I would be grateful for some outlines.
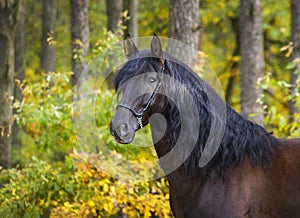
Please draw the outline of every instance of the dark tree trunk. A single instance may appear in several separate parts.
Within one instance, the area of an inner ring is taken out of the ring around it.
[[[125,36],[128,34],[129,34],[133,37],[138,37],[138,0],[124,0],[124,10],[126,10],[130,13],[129,14],[130,19],[125,22],[126,27]]]
[[[54,72],[55,56],[55,46],[50,41],[55,39],[55,28],[56,22],[57,4],[57,0],[43,0],[42,3],[42,37],[41,58],[41,69],[48,73],[49,72]]]
[[[227,86],[225,95],[225,99],[228,104],[232,104],[231,100],[233,92],[234,85],[236,78],[238,74],[237,72],[238,70],[238,62],[234,60],[232,60],[231,62],[230,60],[229,67],[230,75]],[[238,55],[240,55],[240,40],[238,24],[238,18],[236,17],[230,19],[233,31],[234,31],[235,35],[236,47],[232,55],[232,57],[234,57]]]
[[[296,66],[295,68],[291,70],[290,77],[290,82],[293,86],[292,90],[291,88],[291,93],[295,93],[295,88],[293,88],[297,86],[297,80],[300,79],[300,27],[300,1],[298,0],[291,0],[291,22],[292,36],[292,40],[294,47],[292,55],[292,61],[296,61]],[[294,101],[290,101],[289,104],[289,108],[290,122],[293,122],[295,113],[299,112],[299,108],[296,107]]]
[[[262,99],[263,93],[261,89],[257,88],[257,80],[263,76],[264,65],[263,46],[262,19],[261,14],[261,0],[241,0],[240,5],[239,17],[240,31],[241,61],[240,65],[241,77],[241,111],[243,116],[258,124],[263,125],[263,121],[264,119],[262,103],[257,99]]]
[[[122,20],[122,16],[121,16],[123,8],[123,0],[106,0],[107,21],[107,29],[114,32],[118,27],[118,23]]]
[[[16,24],[18,20],[19,9],[21,4],[21,0],[6,0],[0,2],[0,69],[0,134],[0,166],[8,169],[11,165],[12,132],[12,123],[13,123],[11,102],[9,98],[11,96],[13,96],[14,87],[15,67],[15,58],[14,41],[16,28]]]
[[[190,46],[194,49],[198,50],[200,42],[200,23],[199,14],[200,4],[200,0],[170,0],[170,7],[169,24],[168,37],[175,39]]]
[[[107,21],[107,30],[109,31],[116,32],[118,28],[118,24],[123,21],[122,18],[123,4],[123,0],[116,0],[112,1],[110,0],[106,0]],[[107,77],[106,79],[107,85],[108,83],[109,88],[113,88],[113,86],[115,75],[114,73],[110,73]],[[108,61],[110,66],[112,66],[111,62],[110,61],[113,61],[115,57],[113,56],[115,55],[111,54]],[[112,72],[112,67],[110,67],[109,72]],[[125,0],[124,1],[125,6],[126,4]]]
[[[72,80],[71,82],[73,86],[77,85],[78,80],[79,80],[82,69],[86,67],[86,63],[82,63],[74,56],[79,53],[82,56],[86,55],[89,51],[89,31],[88,12],[89,0],[72,0],[70,1],[71,5],[71,29],[72,51],[72,69],[73,73]]]
[[[15,71],[16,73],[15,78],[18,84],[24,80],[25,76],[25,31],[26,9],[26,0],[23,0],[20,8],[19,19],[18,24],[17,22],[16,33],[14,42],[15,50]],[[21,142],[18,137],[19,129],[16,123],[14,123],[13,128],[13,140],[12,144],[15,146],[21,146]],[[14,99],[21,102],[22,100],[22,94],[20,89],[18,85],[15,84],[14,91]]]

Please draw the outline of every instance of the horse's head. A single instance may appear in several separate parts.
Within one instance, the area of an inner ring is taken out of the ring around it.
[[[151,44],[151,49],[147,50],[139,51],[130,36],[128,36],[124,43],[124,48],[125,54],[129,59],[125,65],[121,68],[117,74],[115,82],[115,87],[120,99],[110,125],[110,129],[111,133],[118,142],[125,144],[131,143],[133,141],[136,131],[149,123],[149,118],[155,107],[156,107],[156,111],[162,104],[160,100],[161,97],[158,93],[161,88],[161,82],[160,75],[164,68],[164,59],[160,40],[157,35],[154,35]]]

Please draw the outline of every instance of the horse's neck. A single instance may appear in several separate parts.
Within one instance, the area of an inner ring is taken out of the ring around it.
[[[174,139],[171,138],[176,136],[177,135],[173,133],[177,130],[171,127],[170,128],[170,124],[174,118],[172,118],[170,113],[167,111],[165,111],[160,113],[162,115],[155,115],[151,116],[150,123],[152,139],[158,156],[160,158],[164,156],[171,151],[173,144]]]
[[[171,113],[168,111],[159,116],[153,116],[150,121],[152,138],[156,152],[160,160],[160,164],[162,168],[166,174],[173,174],[170,178],[176,177],[180,177],[185,178],[188,173],[183,165],[190,153],[184,149],[185,147],[185,143],[177,143],[183,140],[178,140],[180,133],[181,129],[179,120],[177,120],[181,118],[178,116],[174,117],[170,117]],[[179,122],[179,124],[173,125],[173,124]]]

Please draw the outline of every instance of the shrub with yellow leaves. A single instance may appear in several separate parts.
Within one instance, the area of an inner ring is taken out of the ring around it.
[[[114,178],[100,170],[97,166],[81,156],[81,151],[76,152],[75,141],[76,130],[73,129],[72,118],[73,91],[70,86],[70,73],[51,73],[34,82],[21,85],[24,97],[23,101],[14,103],[17,113],[14,117],[23,130],[23,147],[15,152],[18,156],[21,169],[2,170],[0,174],[0,217],[114,217],[149,217],[153,216],[162,217],[171,217],[169,203],[168,183],[165,178],[149,181],[140,182],[119,180]],[[98,112],[97,121],[97,132],[103,141],[107,141],[109,149],[116,154],[125,156],[131,160],[139,162],[155,158],[153,147],[138,148],[127,146],[120,146],[112,140],[109,131],[109,122],[111,114],[111,101],[114,93],[110,90],[98,92],[97,107],[89,109]],[[100,152],[95,157],[99,160],[105,159]],[[142,169],[137,169],[142,174],[148,174]],[[149,129],[144,129],[144,133],[149,135]],[[37,154],[38,158],[32,157]],[[145,139],[142,135],[141,141]]]
[[[152,215],[160,217],[170,217],[168,186],[167,182],[165,178],[153,181],[146,181],[138,183],[127,181],[117,180],[104,173],[89,163],[83,160],[79,161],[75,164],[73,158],[68,157],[64,165],[60,166],[51,165],[33,158],[30,166],[21,170],[14,169],[3,171],[0,175],[0,182],[1,186],[0,193],[0,217],[38,217],[47,215],[51,217],[117,217],[123,215],[127,215],[127,217],[151,217]]]

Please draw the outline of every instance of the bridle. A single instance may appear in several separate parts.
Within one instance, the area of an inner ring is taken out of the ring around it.
[[[117,107],[122,107],[127,109],[134,115],[137,120],[137,122],[140,128],[143,128],[143,126],[142,122],[143,116],[148,109],[154,99],[157,94],[158,90],[159,89],[161,85],[161,81],[158,81],[158,82],[152,93],[150,97],[147,101],[145,105],[140,112],[138,112],[134,109],[126,105],[122,104],[118,104]],[[161,72],[163,72],[165,68],[163,64],[163,66],[161,70]]]

